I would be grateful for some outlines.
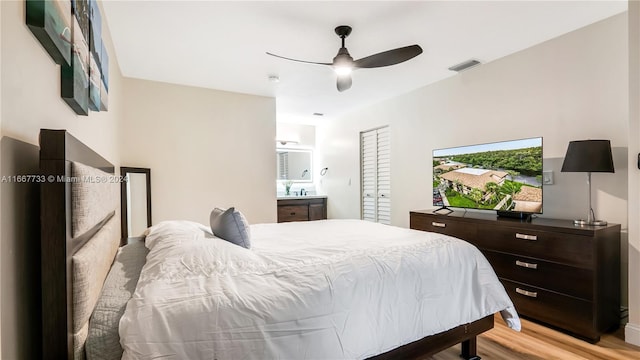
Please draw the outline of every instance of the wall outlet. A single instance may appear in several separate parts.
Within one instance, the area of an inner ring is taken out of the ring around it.
[[[543,185],[552,185],[554,184],[553,175],[553,171],[549,170],[545,171],[543,171],[542,180]]]

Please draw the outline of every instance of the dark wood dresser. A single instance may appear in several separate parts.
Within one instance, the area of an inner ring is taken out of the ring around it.
[[[293,198],[279,199],[277,201],[277,209],[278,223],[296,221],[310,221],[327,219],[327,196],[302,196]]]
[[[562,220],[538,218],[528,222],[519,220],[498,218],[495,214],[457,211],[449,215],[434,214],[429,210],[410,212],[410,228],[446,234],[468,241],[480,249],[489,261],[506,289],[520,315],[557,327],[592,342],[597,342],[603,332],[618,327],[620,319],[620,224],[611,224],[604,226],[575,226],[571,220]]]

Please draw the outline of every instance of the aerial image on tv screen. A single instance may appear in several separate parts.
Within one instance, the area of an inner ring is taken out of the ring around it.
[[[503,212],[542,213],[542,137],[433,150],[433,206],[495,210]]]

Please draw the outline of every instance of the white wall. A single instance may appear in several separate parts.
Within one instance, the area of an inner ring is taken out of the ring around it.
[[[286,145],[288,147],[315,148],[315,126],[311,125],[291,123],[278,122],[276,126],[276,140],[289,140],[298,141],[298,144],[291,145],[293,144]],[[277,143],[278,147],[286,146],[282,144]]]
[[[122,165],[126,166],[151,168],[152,223],[167,220],[185,219],[208,224],[210,211],[215,207],[224,208],[234,206],[246,215],[250,223],[276,222],[276,198],[273,184],[276,178],[275,126],[275,99],[206,89],[127,78],[124,82],[126,97],[126,114],[122,119],[120,143]]]
[[[629,109],[628,79],[627,14],[620,14],[571,33],[406,94],[351,113],[326,125],[317,127],[317,147],[322,164],[330,169],[320,189],[328,195],[328,217],[333,218],[360,218],[359,132],[384,125],[389,125],[391,134],[391,177],[392,224],[408,228],[410,210],[431,208],[432,149],[539,136],[544,137],[544,170],[554,170],[555,185],[544,187],[544,216],[563,219],[584,218],[587,214],[587,187],[585,174],[559,172],[569,140],[602,138],[611,140],[616,170],[615,174],[593,174],[594,206],[597,216],[611,222],[622,224],[623,284],[627,282],[627,194]],[[623,303],[626,303],[626,289],[623,289]]]
[[[12,160],[2,162],[3,175],[11,175],[25,163],[18,162],[23,159],[30,162],[29,166],[21,169],[37,170],[37,147],[40,128],[65,129],[119,167],[118,125],[122,112],[122,79],[111,41],[107,22],[103,17],[103,37],[110,55],[110,80],[109,111],[102,113],[93,112],[88,116],[77,116],[73,111],[60,97],[60,70],[25,24],[25,1],[0,1],[0,27],[0,74],[1,78],[0,91],[0,129],[3,147],[2,157]],[[38,326],[32,326],[33,321],[38,322],[39,308],[35,293],[40,284],[32,283],[31,275],[36,276],[38,267],[23,260],[35,260],[30,257],[39,247],[38,208],[31,207],[31,200],[37,201],[37,186],[24,187],[1,183],[0,188],[2,208],[0,248],[2,301],[0,311],[2,338],[0,358],[9,360],[39,358]],[[10,138],[25,142],[27,146],[17,145]],[[15,152],[10,154],[7,149]],[[38,309],[30,308],[37,305]],[[35,163],[35,169],[30,166]]]
[[[636,220],[640,218],[640,173],[637,168],[637,157],[640,152],[640,3],[636,1],[629,1],[629,11],[628,15],[629,29],[629,99],[630,105],[628,142],[629,152],[629,159],[628,164],[629,168],[628,185],[629,198],[628,205],[629,230],[628,259],[628,272],[629,276],[628,285],[629,320],[625,328],[625,340],[640,347],[640,223]]]

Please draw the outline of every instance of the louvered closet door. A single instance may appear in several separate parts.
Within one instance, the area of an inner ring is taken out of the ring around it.
[[[362,204],[361,209],[362,219],[387,224],[391,224],[390,171],[390,151],[389,130],[387,126],[382,128],[376,129],[361,133],[361,182]]]
[[[375,222],[377,221],[377,200],[377,184],[376,180],[377,174],[377,137],[376,130],[361,133],[361,184],[362,204],[361,215],[362,219]]]

